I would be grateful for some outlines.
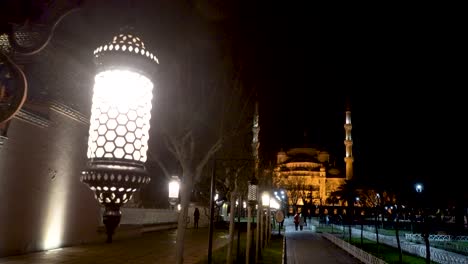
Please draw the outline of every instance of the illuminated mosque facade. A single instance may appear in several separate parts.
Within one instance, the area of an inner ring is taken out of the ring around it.
[[[330,205],[332,193],[337,190],[348,180],[352,179],[353,175],[353,162],[352,147],[353,143],[351,135],[352,126],[351,121],[351,112],[348,106],[346,113],[345,126],[345,138],[344,142],[345,146],[345,167],[344,171],[336,168],[334,163],[330,162],[330,154],[325,150],[315,147],[292,148],[286,151],[281,151],[277,153],[277,158],[273,180],[275,187],[286,190],[288,199],[289,213],[292,213],[297,206],[299,208],[306,203],[309,203],[316,206],[325,205]]]

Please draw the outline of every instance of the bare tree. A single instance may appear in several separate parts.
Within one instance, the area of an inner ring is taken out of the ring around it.
[[[307,189],[306,180],[304,177],[300,176],[289,176],[288,179],[287,183],[285,182],[279,182],[277,186],[280,187],[284,188],[288,190],[288,196],[295,210],[296,210],[296,206],[300,198],[301,198],[305,197]]]
[[[251,98],[252,92],[245,89],[242,84],[239,70],[228,69],[224,68],[230,75],[220,70],[207,78],[199,67],[193,62],[191,56],[187,56],[184,64],[172,64],[172,75],[176,81],[171,88],[171,93],[161,94],[159,99],[161,116],[159,118],[160,124],[156,129],[159,133],[166,149],[178,163],[178,170],[182,179],[180,188],[181,200],[181,209],[178,221],[177,244],[177,263],[183,263],[183,247],[185,231],[185,221],[192,191],[195,183],[199,181],[202,175],[204,168],[217,151],[221,149],[224,144],[235,135],[248,131],[249,127],[246,117],[250,114]],[[158,155],[152,155],[168,178],[171,172],[167,165],[167,160]]]

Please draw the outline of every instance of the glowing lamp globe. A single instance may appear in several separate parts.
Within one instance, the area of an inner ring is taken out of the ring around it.
[[[180,181],[178,177],[179,176],[172,176],[172,180],[169,183],[169,203],[173,206],[175,206],[177,203],[179,197]]]
[[[148,145],[153,92],[153,83],[151,78],[158,63],[156,56],[149,52],[140,38],[132,34],[123,33],[114,37],[109,43],[100,46],[94,50],[94,58],[96,66],[92,103],[87,154],[88,162],[86,170],[82,172],[81,181],[89,186],[94,193],[97,200],[105,209],[103,220],[108,232],[108,241],[110,243],[113,231],[120,221],[121,214],[120,207],[127,203],[139,189],[150,181],[144,165],[147,159]]]
[[[262,195],[262,205],[265,207],[269,207],[270,205],[270,196],[268,192],[264,192]]]

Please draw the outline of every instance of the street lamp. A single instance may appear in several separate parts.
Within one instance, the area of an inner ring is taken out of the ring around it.
[[[250,259],[251,240],[252,240],[251,232],[252,212],[252,208],[254,208],[257,202],[258,190],[258,180],[254,176],[248,183],[248,191],[247,198],[248,202],[247,213],[247,232],[246,253],[246,263],[249,263]],[[258,225],[257,223],[257,227],[258,229]],[[258,218],[257,221],[258,223]]]
[[[417,184],[415,184],[415,189],[417,193],[421,193],[423,190],[423,185],[419,183]]]
[[[430,254],[429,229],[429,225],[426,213],[425,203],[422,196],[422,193],[424,189],[423,184],[419,183],[418,183],[416,184],[415,185],[415,190],[418,194],[418,198],[420,199],[421,212],[421,216],[423,224],[422,232],[422,236],[425,243],[426,249],[426,263],[431,263]]]
[[[88,160],[86,169],[82,172],[81,181],[89,186],[94,193],[97,200],[105,209],[103,216],[103,222],[106,228],[107,242],[111,243],[113,234],[120,222],[122,212],[119,209],[130,200],[135,192],[150,181],[144,164],[147,158],[150,123],[151,116],[153,83],[150,78],[158,60],[155,55],[147,50],[143,41],[137,36],[127,33],[116,34],[109,43],[100,46],[94,50],[94,58],[97,69],[94,84],[87,153]]]
[[[266,190],[262,195],[262,205],[266,210],[266,215],[264,223],[264,240],[262,235],[263,242],[261,243],[263,249],[263,246],[267,243],[267,239],[268,235],[270,222],[269,223],[270,216],[269,218],[270,210],[270,195]],[[262,211],[262,217],[263,215],[263,209]]]
[[[180,180],[178,176],[172,176],[172,180],[169,183],[169,202],[172,207],[173,209],[178,202],[180,185]]]

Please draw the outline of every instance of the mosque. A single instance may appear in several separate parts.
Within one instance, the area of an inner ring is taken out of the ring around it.
[[[349,107],[347,107],[344,127],[345,129],[345,138],[344,142],[345,148],[345,167],[344,171],[335,167],[335,164],[331,162],[330,154],[325,150],[318,147],[313,147],[293,148],[286,151],[281,150],[277,155],[276,165],[274,170],[273,183],[276,188],[286,190],[288,199],[288,212],[292,213],[295,208],[300,208],[306,203],[317,206],[328,205],[332,205],[331,194],[336,191],[348,180],[352,179],[353,175],[353,162],[352,147],[353,143],[351,135],[352,126],[351,121],[351,112]]]

